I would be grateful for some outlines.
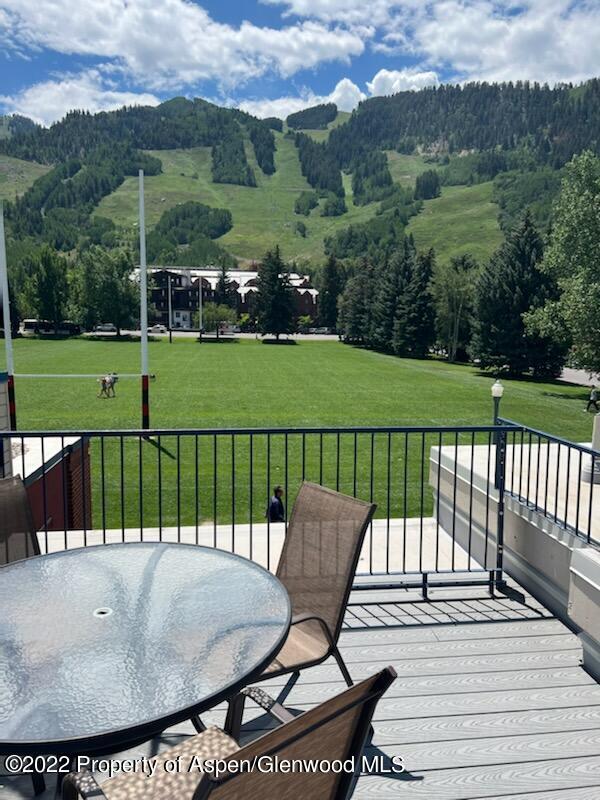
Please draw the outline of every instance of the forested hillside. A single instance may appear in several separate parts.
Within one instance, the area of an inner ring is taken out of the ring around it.
[[[137,169],[144,168],[150,221],[162,223],[162,243],[175,241],[164,226],[178,224],[166,211],[188,201],[230,213],[228,230],[193,247],[188,240],[173,254],[200,262],[214,258],[257,258],[268,248],[281,243],[287,258],[321,259],[327,252],[345,260],[396,247],[409,228],[418,246],[433,243],[440,252],[457,252],[456,230],[464,231],[465,245],[485,259],[492,252],[501,230],[509,230],[527,208],[543,234],[550,229],[552,202],[559,188],[564,163],[584,148],[600,153],[600,81],[594,79],[581,86],[550,87],[527,83],[445,86],[366,100],[350,115],[338,113],[334,104],[324,104],[289,116],[286,125],[276,119],[260,120],[236,109],[224,109],[200,99],[175,98],[155,107],[134,107],[96,114],[73,112],[47,130],[21,117],[2,118],[0,129],[0,194],[8,199],[20,195],[6,207],[10,245],[17,255],[44,242],[69,254],[94,244],[110,248],[134,243]],[[478,186],[485,187],[485,201],[475,213]]]

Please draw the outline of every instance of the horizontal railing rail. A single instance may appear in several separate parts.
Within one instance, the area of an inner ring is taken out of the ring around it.
[[[368,576],[445,575],[478,573],[480,582],[492,582],[500,573],[496,543],[498,520],[490,508],[490,491],[486,493],[478,524],[485,536],[485,555],[476,559],[471,551],[471,530],[475,523],[474,493],[477,489],[476,471],[487,470],[485,477],[492,487],[497,466],[496,441],[513,430],[512,425],[457,426],[293,427],[204,429],[107,430],[0,432],[0,446],[10,446],[15,472],[24,475],[44,551],[93,544],[137,540],[190,541],[238,552],[271,568],[277,563],[286,525],[271,519],[267,511],[274,487],[280,484],[284,493],[284,524],[302,482],[308,480],[377,504],[377,513],[368,533],[357,573]],[[440,481],[449,481],[452,500],[452,520],[443,530],[439,521]],[[458,465],[469,489],[468,514],[457,503]],[[457,539],[457,516],[469,529],[468,545]]]
[[[499,418],[498,423],[510,428],[507,434],[507,457],[505,487],[506,493],[547,518],[560,527],[584,539],[589,543],[600,546],[600,513],[596,507],[598,503],[594,478],[600,482],[600,452],[585,444],[570,441],[562,437],[550,434],[505,418]]]

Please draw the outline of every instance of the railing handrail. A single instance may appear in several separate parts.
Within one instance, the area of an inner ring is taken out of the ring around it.
[[[30,438],[53,437],[58,438],[77,437],[88,438],[105,436],[109,437],[131,436],[142,437],[187,435],[208,436],[218,435],[307,434],[393,433],[492,433],[502,431],[508,432],[514,430],[514,425],[505,425],[424,426],[357,426],[335,427],[262,427],[240,428],[171,428],[147,429],[56,430],[0,431],[0,438]]]
[[[600,451],[580,443],[574,442],[566,438],[554,435],[548,433],[509,419],[503,418],[497,419],[501,424],[502,429],[510,431],[518,430],[527,432],[551,441],[574,449],[590,455],[596,457],[600,458]]]

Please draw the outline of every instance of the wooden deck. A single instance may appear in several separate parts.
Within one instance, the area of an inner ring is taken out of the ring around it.
[[[598,800],[600,796],[600,687],[580,666],[581,650],[577,637],[532,598],[491,597],[480,589],[433,592],[430,602],[411,602],[407,592],[359,592],[353,596],[341,638],[341,650],[355,680],[391,663],[399,675],[377,709],[370,753],[404,757],[406,774],[362,776],[353,795],[358,800],[382,800],[389,798],[424,800],[473,800],[499,798],[509,800]],[[288,708],[302,710],[342,690],[344,685],[335,664],[329,662],[304,673],[286,700]],[[2,800],[31,797],[31,785],[27,780],[10,778],[0,790]],[[186,725],[174,729],[134,754],[149,755],[192,732]],[[268,720],[250,706],[245,717],[244,737],[263,732]],[[264,685],[272,695],[278,692],[285,683],[281,679]],[[217,709],[204,721],[222,723],[223,709]],[[51,786],[43,797],[52,797]]]

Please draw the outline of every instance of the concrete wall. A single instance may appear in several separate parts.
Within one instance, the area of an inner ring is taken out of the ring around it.
[[[600,680],[600,551],[583,539],[563,529],[549,518],[506,494],[504,508],[504,570],[556,615],[579,633],[584,653],[584,666]],[[495,454],[492,447],[490,475],[475,471],[455,457],[451,448],[445,448],[440,457],[439,448],[432,448],[430,456],[430,483],[434,491],[434,510],[446,532],[454,531],[457,542],[471,553],[482,566],[491,569],[496,555],[499,501],[493,478]]]

